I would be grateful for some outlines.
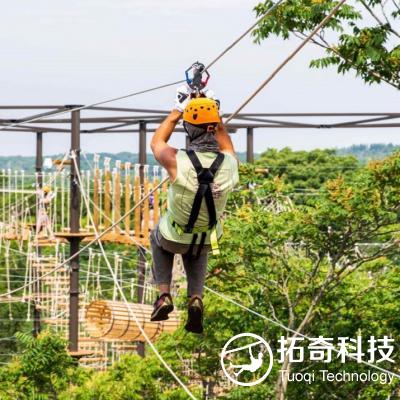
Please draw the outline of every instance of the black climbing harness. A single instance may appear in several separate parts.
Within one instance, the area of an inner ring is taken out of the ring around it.
[[[216,174],[223,162],[225,157],[223,153],[218,153],[217,156],[209,168],[204,168],[194,150],[185,150],[195,169],[199,186],[194,198],[194,200],[188,222],[183,228],[173,220],[171,225],[176,229],[178,233],[192,233],[193,237],[187,253],[191,258],[193,255],[193,250],[199,236],[201,233],[201,238],[198,247],[195,258],[199,257],[207,236],[207,233],[215,230],[217,223],[216,209],[215,206],[212,191],[212,184]],[[198,218],[203,199],[205,200],[209,218],[209,222],[207,228],[196,228],[195,224]],[[212,247],[214,247],[212,242]]]

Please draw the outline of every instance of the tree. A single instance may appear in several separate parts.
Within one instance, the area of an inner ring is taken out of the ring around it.
[[[231,213],[225,224],[225,235],[221,245],[221,256],[212,262],[208,284],[211,288],[224,293],[260,313],[269,316],[292,330],[315,337],[347,336],[355,338],[360,330],[363,335],[390,336],[399,338],[399,317],[394,314],[398,292],[396,269],[398,265],[397,255],[399,242],[400,153],[379,162],[375,162],[347,177],[339,176],[325,183],[324,189],[311,205],[275,207],[285,199],[280,192],[282,185],[273,181],[253,189],[263,191],[268,185],[270,196],[263,196],[260,203],[242,204]],[[218,356],[224,343],[235,333],[250,332],[261,334],[276,348],[279,335],[292,336],[278,327],[259,319],[212,295],[206,295],[206,335],[200,339],[176,336],[176,347],[185,349],[186,358],[193,354],[198,375],[209,381],[222,382]],[[270,399],[289,399],[306,398],[331,399],[334,392],[341,398],[387,399],[396,387],[350,382],[337,386],[325,382],[310,385],[299,383],[289,385],[287,377],[279,375],[279,367],[275,366],[267,383],[251,391],[241,388],[231,390],[226,398],[245,398]],[[307,364],[293,365],[286,356],[281,368],[290,371],[307,368]],[[345,367],[350,370],[364,371],[362,366],[349,362]],[[331,371],[339,371],[342,366],[334,361],[330,366]],[[275,382],[275,396],[271,383]],[[386,364],[388,370],[394,367],[390,364]],[[363,244],[372,242],[376,244],[369,246]]]
[[[169,373],[154,355],[150,353],[144,359],[135,354],[125,355],[117,362],[112,365],[107,371],[95,373],[80,386],[71,387],[60,395],[60,400],[89,400],[94,399],[123,400],[139,400],[143,399],[152,400],[186,400],[188,396],[176,383]],[[179,360],[177,361],[174,347],[168,345],[169,349],[164,347],[163,352],[163,356],[178,374],[181,375],[179,367]],[[192,387],[190,389],[197,395],[199,391]]]
[[[58,399],[59,393],[66,389],[70,384],[78,384],[85,375],[84,371],[76,366],[74,360],[67,354],[66,347],[66,340],[63,339],[49,331],[43,331],[37,338],[33,338],[30,334],[20,333],[16,334],[20,348],[20,352],[7,367],[0,369],[0,380],[2,384],[0,388],[0,399],[9,400],[17,398],[22,400],[35,399]]]
[[[400,14],[400,5],[397,0],[383,2],[379,0],[357,0],[354,5],[344,4],[334,17],[327,24],[323,31],[317,34],[313,41],[314,44],[324,49],[326,56],[320,59],[312,60],[310,66],[316,68],[324,68],[332,65],[336,66],[338,73],[353,71],[368,84],[384,82],[398,88],[400,84],[400,47],[397,43],[400,37],[398,26]],[[288,39],[291,33],[303,40],[311,31],[338,2],[331,0],[286,0],[270,16],[264,19],[254,33],[255,39],[257,43],[273,35]],[[273,4],[272,0],[267,0],[255,6],[255,12],[259,16],[265,13]],[[372,24],[362,16],[366,15],[371,16]]]

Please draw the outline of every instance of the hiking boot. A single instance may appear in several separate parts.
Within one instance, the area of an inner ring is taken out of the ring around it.
[[[168,320],[168,314],[172,312],[174,308],[171,295],[168,293],[164,293],[158,297],[154,304],[154,308],[152,313],[151,316],[151,321],[161,321]]]
[[[203,333],[203,313],[204,309],[202,299],[194,295],[189,302],[188,307],[188,319],[186,324],[185,329],[190,332],[199,334]]]

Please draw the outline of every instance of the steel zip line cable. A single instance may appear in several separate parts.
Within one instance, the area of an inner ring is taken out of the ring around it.
[[[107,266],[114,282],[114,284],[119,292],[130,314],[134,320],[138,328],[153,352],[171,375],[191,399],[196,400],[196,398],[180,378],[175,373],[169,365],[163,358],[149,338],[139,321],[137,316],[133,310],[124,293],[116,275],[111,265],[98,234],[97,228],[94,223],[94,219],[90,207],[86,191],[82,182],[80,171],[76,159],[76,155],[74,152],[71,156],[75,168],[78,172],[77,175],[79,188],[85,203],[90,222],[93,226],[97,241]]]
[[[277,74],[298,54],[305,46],[332,18],[341,7],[347,0],[341,0],[333,9],[317,26],[300,44],[271,74],[246,100],[239,106],[237,110],[230,115],[224,122],[226,124],[230,121],[248,104],[264,89],[266,85],[270,83]]]
[[[342,0],[324,19],[304,41],[287,57],[262,84],[226,121],[227,123],[248,104],[283,68],[312,38],[335,14],[338,10],[347,0]],[[144,197],[130,210],[111,226],[100,234],[96,234],[96,238],[58,266],[48,273],[43,275],[42,278],[54,272],[97,241],[100,243],[99,239],[120,222],[165,182],[169,179],[165,178],[151,191]],[[281,324],[239,303],[234,300],[207,287],[204,288],[223,299],[230,302],[247,311],[279,326],[289,332],[291,332],[298,336],[309,339],[308,337]],[[192,399],[196,399],[169,367],[159,354],[152,343],[148,342],[155,352],[159,356],[160,360],[164,365],[181,385]],[[135,315],[132,311],[120,286],[115,278],[115,282],[140,330],[147,341],[147,336],[139,324]],[[400,378],[400,375],[365,361],[361,361],[361,363],[396,377]],[[22,289],[36,282],[33,281],[28,284],[0,296],[1,297],[8,296],[14,292]],[[110,271],[114,278],[114,272],[110,267]],[[100,245],[103,253],[104,251],[102,245]],[[347,355],[350,358],[355,359],[354,357]],[[335,348],[333,351],[337,351]],[[182,81],[177,82],[181,83]]]
[[[312,38],[320,29],[324,27],[329,20],[333,17],[338,10],[347,0],[343,0],[337,4],[333,10],[328,14],[314,30],[280,65],[262,84],[237,110],[229,116],[226,122],[228,122],[233,118],[257,95],[283,68]],[[170,179],[168,177],[163,180],[126,213],[117,221],[108,228],[103,231],[100,235],[101,237],[108,232],[119,223],[148,197],[164,183]],[[46,273],[43,277],[51,274],[69,262],[76,256],[96,242],[98,238],[95,238],[73,255],[71,256],[53,270]],[[35,280],[30,283],[8,292],[4,294],[0,294],[0,298],[8,296],[13,293],[31,285]],[[271,9],[269,9],[264,16],[264,17],[269,13]]]
[[[257,316],[285,330],[286,331],[295,335],[294,337],[299,336],[310,341],[310,337],[288,327],[287,326],[249,308],[233,299],[206,286],[205,285],[205,289],[211,293],[230,303],[239,307],[247,312]],[[360,363],[380,371],[386,373],[395,377],[400,378],[400,374],[396,373],[373,364],[366,361],[361,360]],[[333,352],[339,353],[339,350],[338,350],[330,344],[326,342],[325,344],[331,347]],[[140,245],[144,251],[151,255],[152,255],[151,251],[144,246]],[[358,361],[356,357],[346,354],[346,357],[353,360]],[[105,252],[104,248],[102,247],[103,258]],[[109,277],[108,279],[113,280],[114,278]]]
[[[0,127],[0,131],[4,131],[8,128],[17,127],[29,123],[37,121],[51,117],[68,113],[102,105],[147,93],[186,82],[186,80],[180,80],[173,82],[142,90],[118,97],[112,98],[86,105],[73,107],[49,114],[46,113],[42,115],[31,118],[28,117],[24,118],[19,122],[14,122]],[[284,0],[279,0],[268,9],[257,21],[226,48],[213,60],[208,64],[207,69],[214,65],[218,61],[229,51],[253,30],[259,23],[273,12]]]
[[[310,340],[311,338],[272,319],[267,317],[260,313],[249,308],[229,297],[210,288],[205,285],[205,289],[224,300],[229,302],[234,305],[246,311],[247,312],[257,316],[277,326],[294,335],[293,337],[299,336],[305,339]],[[393,372],[374,364],[368,362],[363,360],[358,361],[357,357],[347,354],[345,354],[346,357],[356,361],[362,364],[378,370],[394,377],[400,378],[400,374]],[[330,348],[335,352],[339,354],[339,350],[335,348],[332,344],[327,342],[321,341],[324,344]]]

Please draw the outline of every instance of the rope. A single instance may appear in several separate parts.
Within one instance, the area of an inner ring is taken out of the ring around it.
[[[40,115],[35,117],[22,119],[20,122],[16,122],[0,127],[0,131],[3,131],[13,127],[20,126],[29,123],[67,113],[74,111],[78,111],[94,107],[129,98],[165,88],[186,82],[186,80],[179,80],[174,82],[173,82],[138,91],[117,97],[112,98],[86,105],[74,107],[70,107],[67,109],[45,115]],[[235,40],[214,59],[208,64],[207,68],[211,67],[253,30],[255,26],[270,14],[284,0],[280,0],[267,10],[264,15],[260,18],[249,28]]]
[[[205,289],[224,300],[229,302],[248,312],[261,318],[283,329],[288,332],[292,333],[296,336],[293,337],[299,336],[307,340],[311,340],[311,338],[278,322],[259,313],[245,306],[231,298],[210,288],[205,285]],[[400,374],[395,373],[378,366],[362,360],[359,360],[355,357],[349,354],[346,354],[346,358],[347,357],[365,365],[398,378],[400,378]],[[339,354],[341,352],[333,347],[332,344],[321,340],[324,345],[328,346],[335,352]]]
[[[18,288],[11,290],[6,293],[0,294],[0,298],[6,297],[27,287],[54,273],[56,271],[64,266],[77,256],[87,249],[99,239],[109,232],[117,225],[128,215],[131,213],[138,207],[152,194],[162,186],[168,179],[168,176],[164,179],[136,204],[128,211],[109,227],[101,232],[99,235],[89,242],[78,251],[65,260],[61,263],[56,266],[53,270],[46,273],[41,276],[41,278],[37,278],[26,284]]]
[[[106,220],[112,223],[112,218],[108,217],[105,213],[102,208],[99,207],[99,205],[95,204],[93,200],[89,197],[88,199],[91,205],[99,212],[100,216],[104,218]],[[147,250],[142,244],[133,237],[127,234],[127,238],[135,245],[140,249],[143,249]],[[88,165],[90,170],[93,174],[94,176],[94,172],[93,168],[90,163],[85,152],[84,151],[80,152],[83,154],[85,160]]]
[[[144,330],[126,298],[117,276],[118,270],[114,271],[107,256],[102,243],[98,238],[97,240],[100,248],[109,271],[113,278],[115,287],[120,293],[122,299],[135,322],[142,335],[156,356],[172,376],[183,389],[191,399],[196,400],[196,398],[187,387],[175,373],[169,365],[163,358],[151,341]],[[95,226],[93,217],[87,197],[87,195],[82,183],[81,176],[74,152],[73,152],[72,157],[76,171],[77,171],[78,185],[82,194],[87,210],[88,215],[94,230],[97,237],[99,237],[96,226]]]
[[[250,103],[253,98],[257,96],[264,88],[268,84],[272,81],[275,76],[291,61],[318,32],[318,31],[322,29],[336,13],[340,8],[347,0],[341,0],[333,9],[318,25],[301,43],[272,73],[247,99],[241,104],[235,112],[234,112],[226,119],[225,124],[232,120],[246,105]]]
[[[50,178],[48,181],[43,183],[43,186],[52,186],[52,185],[54,181],[61,172],[62,172],[64,163],[67,161],[68,157],[68,152],[66,152],[60,164],[55,172]],[[32,196],[37,195],[37,191],[35,191],[26,196],[24,196],[22,200],[21,198],[21,203],[27,202]],[[14,205],[10,204],[7,210],[2,212],[4,217],[5,212],[9,212],[14,206],[19,206],[19,202]],[[30,210],[36,207],[36,204],[33,205],[25,209],[24,211]],[[3,211],[5,206],[5,201],[3,196]],[[21,214],[16,214],[16,217],[20,217]],[[35,173],[35,177],[37,177],[39,173]],[[45,173],[43,171],[42,174],[44,178]],[[11,203],[11,199],[10,198],[9,203]],[[21,204],[21,207],[23,207],[23,204]],[[4,184],[3,182],[3,186],[4,188]]]
[[[268,9],[256,22],[241,35],[212,61],[211,63],[207,65],[206,69],[208,69],[212,66],[230,50],[237,44],[246,36],[261,22],[275,10],[284,0],[279,0]]]

